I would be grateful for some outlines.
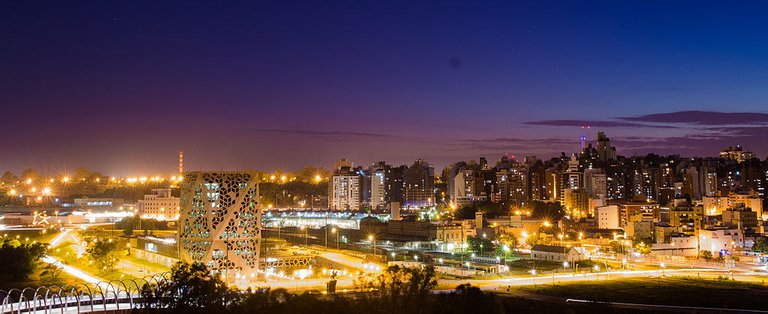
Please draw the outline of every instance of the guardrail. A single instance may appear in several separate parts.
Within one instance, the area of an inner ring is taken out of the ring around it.
[[[119,281],[100,282],[92,285],[84,284],[79,284],[72,286],[43,286],[35,288],[27,287],[22,289],[0,290],[0,297],[3,301],[0,305],[0,313],[46,313],[65,312],[70,313],[76,310],[76,313],[83,313],[99,311],[125,310],[138,308],[141,304],[141,290],[144,285],[158,285],[169,281],[169,272],[156,275],[149,276],[136,280],[131,279]]]

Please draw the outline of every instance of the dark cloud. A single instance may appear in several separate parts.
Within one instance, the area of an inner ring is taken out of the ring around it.
[[[663,125],[653,125],[643,124],[621,121],[590,120],[540,120],[536,121],[529,121],[524,123],[530,125],[553,126],[571,126],[610,127],[628,127],[651,128],[677,128],[673,126]]]
[[[677,112],[663,113],[645,115],[632,117],[620,117],[619,119],[626,121],[660,123],[686,123],[700,125],[733,125],[756,124],[764,124],[768,123],[768,114],[755,112],[733,112],[729,113],[725,112],[703,111],[681,111]]]
[[[295,130],[291,129],[258,129],[255,131],[265,132],[285,134],[294,135],[309,136],[326,137],[350,137],[361,138],[365,137],[372,138],[388,138],[395,137],[391,135],[361,132],[335,131],[302,130],[300,129]]]

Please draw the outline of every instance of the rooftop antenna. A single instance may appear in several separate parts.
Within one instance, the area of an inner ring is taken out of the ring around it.
[[[587,146],[587,137],[586,133],[589,128],[590,130],[590,126],[586,125],[582,125],[584,126],[581,126],[582,131],[580,139],[580,146],[581,150],[584,150]]]

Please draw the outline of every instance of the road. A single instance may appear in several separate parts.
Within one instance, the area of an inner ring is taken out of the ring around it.
[[[542,274],[535,276],[524,276],[495,279],[472,279],[468,280],[450,279],[442,279],[438,281],[441,286],[449,286],[454,287],[462,284],[469,283],[484,290],[496,290],[508,286],[513,286],[543,284],[549,284],[563,282],[591,280],[601,280],[623,278],[642,277],[659,276],[659,270],[625,270],[623,271],[615,271],[588,273],[568,274],[558,274],[550,275]],[[663,271],[663,275],[667,276],[702,273],[709,273],[728,274],[720,270],[710,269],[669,269]]]

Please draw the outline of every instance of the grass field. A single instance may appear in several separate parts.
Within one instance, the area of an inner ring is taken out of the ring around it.
[[[728,279],[704,279],[688,277],[664,277],[660,278],[630,278],[602,281],[588,281],[568,283],[563,283],[556,285],[523,286],[514,288],[519,291],[542,295],[598,301],[693,306],[740,309],[768,309],[768,304],[764,301],[768,294],[768,286],[758,283],[735,281]]]
[[[14,288],[18,289],[22,289],[26,287],[34,287],[58,285],[63,286],[67,286],[74,285],[80,282],[80,280],[71,276],[64,272],[60,272],[55,276],[43,273],[46,269],[47,264],[41,261],[37,263],[37,269],[31,274],[27,280],[17,281],[7,281],[9,282],[0,281],[0,290],[4,290],[7,291]]]

